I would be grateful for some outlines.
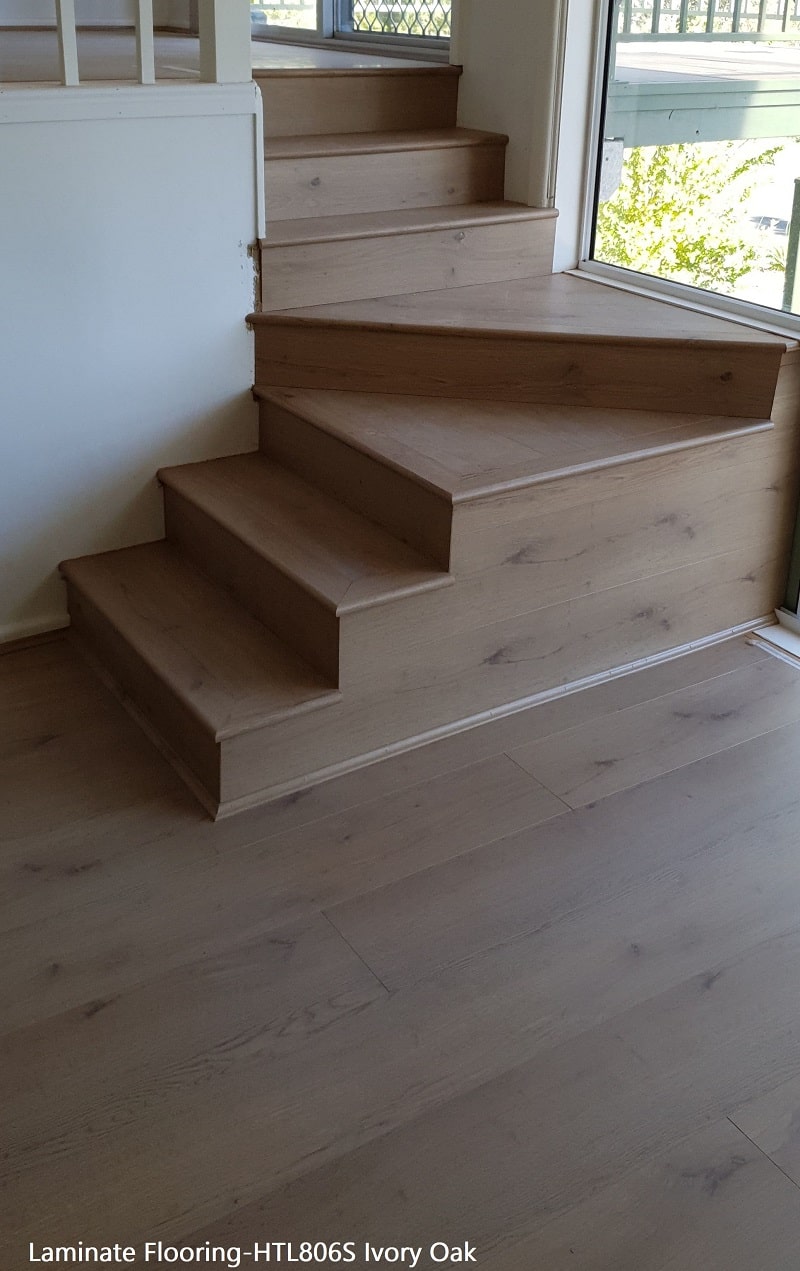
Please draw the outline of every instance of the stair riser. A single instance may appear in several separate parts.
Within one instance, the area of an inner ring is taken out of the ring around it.
[[[737,417],[769,417],[782,353],[771,345],[732,345],[717,347],[692,343],[660,343],[654,340],[605,343],[568,338],[542,339],[440,332],[374,329],[312,321],[294,323],[277,318],[274,323],[268,319],[256,325],[256,382],[262,386],[350,389],[356,384],[361,391],[697,413],[725,414]]]
[[[207,805],[213,807],[220,799],[220,749],[207,730],[139,653],[93,603],[73,584],[68,582],[67,591],[72,633],[95,665],[103,668],[103,676],[121,698],[159,740],[166,744],[168,757],[175,763],[175,757],[204,792]]]
[[[331,609],[199,507],[165,485],[164,491],[166,534],[205,573],[234,595],[251,614],[336,685],[339,675],[339,622]]]
[[[449,502],[426,487],[343,442],[304,418],[267,401],[260,402],[260,448],[264,453],[417,549],[446,570],[449,564],[452,509]]]
[[[266,191],[268,214],[274,220],[384,211],[406,208],[455,205],[503,198],[505,146],[495,143],[359,154],[266,159]]]
[[[261,75],[255,70],[254,78],[262,93],[265,136],[291,136],[449,128],[456,125],[458,78],[456,74],[433,68],[408,74],[324,74],[320,73],[293,75],[286,73]]]
[[[454,537],[461,556],[472,561],[453,587],[436,595],[412,597],[393,615],[376,610],[366,646],[362,646],[358,634],[343,641],[342,675],[364,679],[374,649],[393,641],[401,651],[433,643],[480,623],[514,622],[525,612],[568,602],[728,554],[735,549],[745,554],[752,543],[763,539],[765,526],[771,526],[776,544],[789,541],[797,474],[790,473],[765,486],[757,472],[768,459],[769,448],[749,449],[742,444],[740,466],[734,445],[727,453],[716,446],[674,457],[672,463],[656,460],[627,466],[628,490],[609,480],[608,491],[592,493],[592,483],[586,480],[584,502],[566,511],[556,505],[537,510],[535,494],[528,501],[528,515],[492,523],[487,513],[460,531],[457,509]]]
[[[261,248],[262,308],[266,311],[397,294],[435,290],[542,275],[551,272],[555,229],[554,218],[525,221],[516,221],[316,243]]]
[[[330,767],[356,767],[385,756],[387,746],[413,747],[428,730],[458,731],[479,712],[500,711],[541,692],[669,650],[763,615],[775,604],[783,583],[784,560],[763,559],[757,553],[740,551],[519,616],[516,620],[474,628],[401,653],[401,663],[380,687],[355,688],[344,701],[320,715],[312,727],[298,720],[229,740],[222,747],[222,799],[228,811],[304,785]]]

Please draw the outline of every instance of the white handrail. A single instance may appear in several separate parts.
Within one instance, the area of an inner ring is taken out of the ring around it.
[[[56,11],[61,77],[62,83],[66,86],[77,86],[80,82],[78,60],[76,21],[75,14],[75,0],[56,0]]]
[[[144,85],[155,83],[155,58],[153,8],[153,0],[137,0],[136,7],[136,46],[137,68],[139,82]]]

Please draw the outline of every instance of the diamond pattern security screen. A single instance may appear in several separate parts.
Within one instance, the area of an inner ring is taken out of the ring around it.
[[[451,9],[451,0],[409,0],[399,3],[393,3],[389,0],[352,0],[352,27],[353,31],[377,34],[448,39],[450,35]]]

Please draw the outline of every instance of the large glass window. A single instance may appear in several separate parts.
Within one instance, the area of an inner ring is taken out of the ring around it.
[[[251,0],[251,21],[254,35],[268,36],[271,31],[289,32],[293,30],[323,36],[377,37],[382,39],[395,37],[399,40],[447,40],[450,36],[451,0],[273,0]]]
[[[800,312],[800,272],[796,268],[800,219],[800,0],[620,0],[614,5],[605,92],[601,156],[592,255],[598,261],[775,308]]]

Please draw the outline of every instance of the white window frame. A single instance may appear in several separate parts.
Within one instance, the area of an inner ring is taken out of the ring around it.
[[[317,0],[317,20],[316,29],[266,25],[262,39],[297,44],[310,44],[317,45],[323,42],[335,42],[337,47],[392,53],[396,56],[403,50],[407,50],[419,59],[449,62],[450,41],[434,37],[400,36],[393,37],[382,33],[347,31],[340,28],[340,15],[346,0]]]
[[[584,120],[584,134],[581,139],[574,121],[566,136],[562,126],[559,148],[560,157],[557,193],[580,181],[583,186],[579,208],[568,198],[561,232],[557,239],[556,268],[569,268],[570,264],[583,274],[639,294],[648,295],[794,338],[800,337],[800,315],[790,314],[754,303],[594,260],[590,256],[594,216],[606,63],[610,0],[578,0],[573,8],[582,9],[580,24],[569,23],[566,34],[565,85],[568,92],[582,66],[588,87]],[[593,31],[593,38],[585,36],[587,31]]]

